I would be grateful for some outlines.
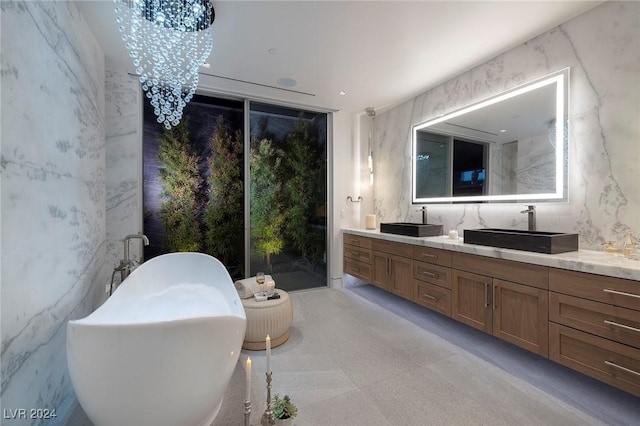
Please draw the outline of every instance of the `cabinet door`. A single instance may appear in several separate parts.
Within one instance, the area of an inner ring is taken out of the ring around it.
[[[550,359],[568,367],[638,396],[640,396],[640,349],[635,348],[554,323],[550,323]]]
[[[549,320],[558,323],[596,335],[610,339],[640,349],[640,311],[633,310],[558,293],[549,292]]]
[[[396,256],[391,256],[391,273],[392,277],[390,283],[391,287],[390,290],[394,293],[406,299],[413,300],[413,263],[412,259]]]
[[[493,335],[537,354],[548,357],[548,291],[536,288],[500,280],[494,278],[492,299],[493,307]]]
[[[451,290],[419,280],[414,280],[414,301],[419,304],[433,310],[441,313],[451,318]]]
[[[373,262],[373,269],[372,284],[377,286],[386,290],[390,290],[391,272],[391,256],[380,252],[374,251],[372,256]]]
[[[486,332],[491,333],[492,329],[492,316],[491,299],[492,278],[481,275],[465,272],[457,270],[453,270],[452,275],[453,280],[452,285],[452,317],[457,320],[463,323]]]
[[[343,273],[351,275],[365,281],[370,282],[371,280],[371,265],[361,262],[355,261],[346,257],[344,260]]]

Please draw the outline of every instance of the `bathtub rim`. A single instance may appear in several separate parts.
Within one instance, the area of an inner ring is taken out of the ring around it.
[[[186,325],[204,320],[220,320],[226,318],[241,320],[246,320],[246,314],[241,316],[237,315],[228,315],[204,315],[185,318],[162,320],[154,320],[122,323],[96,322],[88,321],[91,319],[91,315],[83,318],[68,321],[68,326],[104,327],[113,328],[124,328],[144,326],[163,326],[169,324],[182,324]]]

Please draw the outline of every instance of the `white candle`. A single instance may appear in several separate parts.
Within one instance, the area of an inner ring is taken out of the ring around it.
[[[273,280],[270,280],[266,281],[267,294],[270,296],[274,294],[275,292],[275,283]]]
[[[366,229],[376,229],[376,215],[374,214],[367,214],[365,218],[366,220]]]
[[[271,340],[269,335],[267,335],[266,338],[266,351],[267,369],[267,373],[271,373]]]
[[[249,402],[251,398],[251,360],[249,356],[246,361],[246,391],[245,402]]]

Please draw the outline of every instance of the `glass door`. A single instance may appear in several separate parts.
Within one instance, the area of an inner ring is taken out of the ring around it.
[[[252,102],[249,113],[249,240],[249,275],[253,276],[260,271],[272,275],[277,287],[287,291],[326,286],[327,278],[327,114]]]

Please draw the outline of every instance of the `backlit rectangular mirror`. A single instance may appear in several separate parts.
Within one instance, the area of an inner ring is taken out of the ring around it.
[[[565,201],[567,197],[568,87],[569,69],[567,68],[445,115],[412,126],[412,202],[416,204],[458,202],[518,202]]]

